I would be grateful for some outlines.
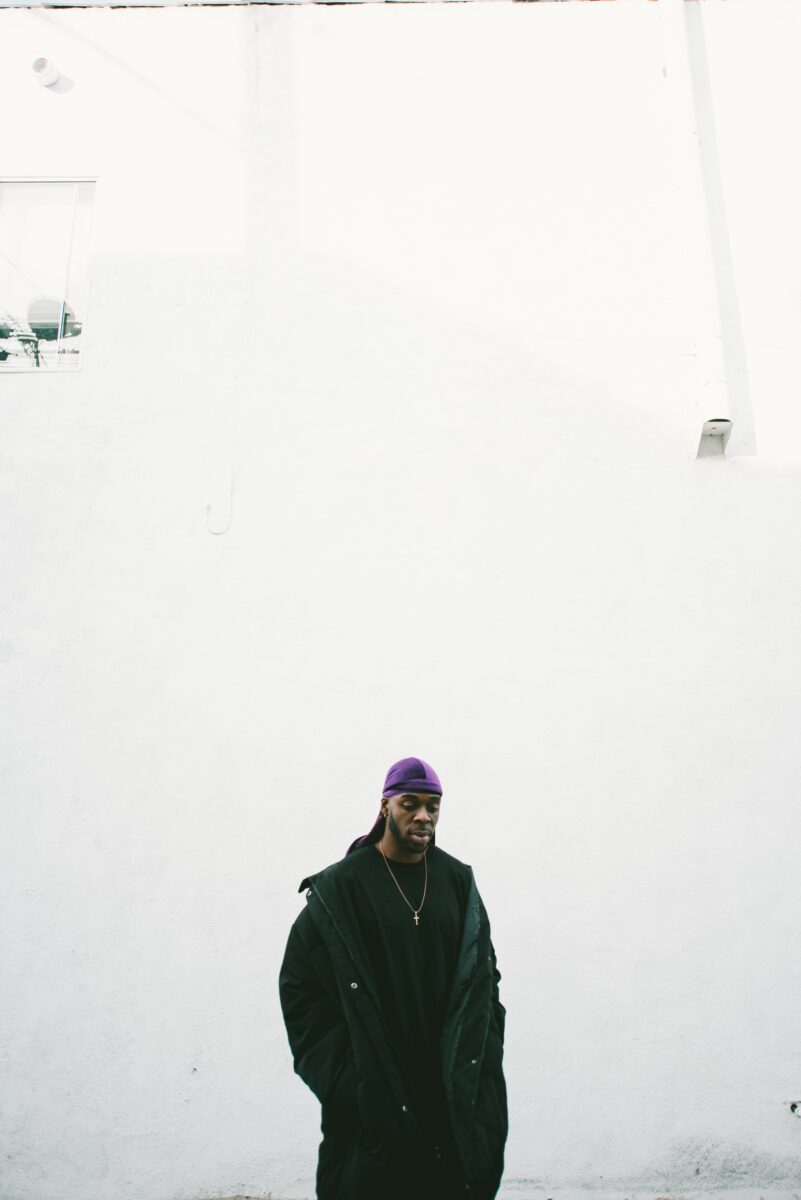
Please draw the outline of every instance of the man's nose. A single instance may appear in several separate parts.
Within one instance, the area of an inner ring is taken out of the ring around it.
[[[431,824],[431,819],[429,814],[425,811],[421,810],[414,814],[414,822],[427,826]]]

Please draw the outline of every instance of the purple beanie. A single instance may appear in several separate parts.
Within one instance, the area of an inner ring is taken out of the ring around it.
[[[387,798],[407,793],[424,793],[442,795],[442,788],[439,778],[432,767],[419,758],[405,758],[392,765],[387,773],[381,798]],[[370,832],[358,838],[350,845],[346,855],[363,846],[378,842],[383,835],[385,824],[384,814],[380,812]]]

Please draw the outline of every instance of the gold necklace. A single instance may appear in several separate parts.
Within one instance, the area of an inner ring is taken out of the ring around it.
[[[382,846],[379,841],[378,846],[391,877],[402,897],[404,901],[412,912],[414,920],[416,926],[419,926],[419,915],[425,902],[427,889],[427,849],[424,855],[424,866],[425,874],[423,894],[419,906],[415,909],[404,893],[390,867]]]

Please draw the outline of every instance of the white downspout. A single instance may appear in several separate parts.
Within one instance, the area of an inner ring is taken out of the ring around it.
[[[685,251],[682,263],[686,284],[685,295],[693,343],[693,355],[689,373],[693,399],[691,425],[688,435],[688,452],[702,456],[712,453],[723,454],[731,432],[733,418],[726,369],[724,337],[720,312],[720,290],[711,230],[711,215],[703,157],[704,149],[698,127],[698,108],[690,56],[690,32],[685,0],[658,0],[662,29],[669,110],[676,168],[676,187],[675,196],[681,241]],[[696,0],[698,27],[703,37],[703,0]]]

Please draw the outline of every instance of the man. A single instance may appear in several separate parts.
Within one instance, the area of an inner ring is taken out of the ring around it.
[[[354,841],[344,859],[303,881],[308,903],[292,927],[280,975],[281,1002],[296,1070],[322,1103],[322,1139],[317,1172],[317,1200],[493,1200],[500,1184],[507,1127],[506,1093],[502,1067],[504,1016],[488,920],[470,868],[434,845],[443,788],[434,770],[419,758],[406,758],[393,765],[387,774],[378,819],[369,834]]]

